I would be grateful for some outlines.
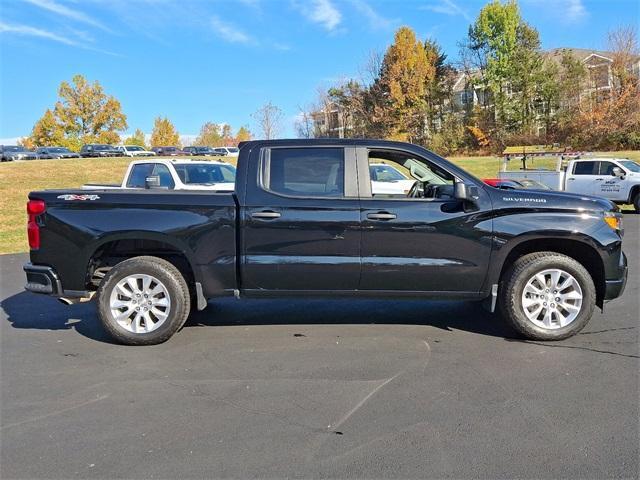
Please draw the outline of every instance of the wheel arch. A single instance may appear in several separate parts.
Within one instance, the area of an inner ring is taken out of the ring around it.
[[[102,276],[95,274],[102,269],[108,269],[116,264],[129,258],[140,256],[151,256],[161,258],[170,262],[181,272],[190,288],[194,288],[195,282],[200,282],[199,272],[195,267],[195,263],[192,252],[178,238],[156,232],[132,231],[130,232],[121,232],[103,237],[90,248],[86,256],[86,275],[85,284],[97,286]]]
[[[489,283],[499,283],[507,270],[518,258],[531,253],[546,251],[551,251],[568,256],[583,265],[592,277],[596,290],[596,303],[599,307],[603,306],[605,291],[606,287],[604,262],[597,250],[589,243],[576,239],[550,237],[546,238],[525,239],[512,245],[508,251],[503,252],[502,260],[494,275],[494,279]]]
[[[631,189],[629,194],[628,203],[633,203],[637,195],[640,195],[640,184],[635,184],[637,185],[633,185]]]

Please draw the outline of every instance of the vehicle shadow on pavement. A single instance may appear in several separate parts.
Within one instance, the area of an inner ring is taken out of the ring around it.
[[[91,302],[67,306],[50,297],[24,292],[20,292],[1,301],[0,305],[12,327],[19,329],[64,330],[74,329],[83,336],[102,342],[113,343],[110,338],[102,328],[96,315],[95,303]]]
[[[418,325],[429,326],[448,331],[460,330],[487,336],[506,338],[517,338],[516,333],[507,326],[498,316],[485,311],[478,302],[463,302],[412,300],[297,299],[245,299],[241,300],[225,299],[209,303],[208,309],[200,312],[193,312],[184,328],[211,326],[314,324],[374,324],[397,325]]]
[[[222,299],[209,304],[207,310],[192,313],[184,328],[196,327],[307,324],[363,324],[418,325],[430,326],[448,331],[461,330],[482,335],[512,339],[516,335],[497,316],[484,311],[478,303],[410,300],[366,300],[244,299]],[[113,343],[102,328],[96,314],[95,302],[66,306],[49,297],[22,292],[0,301],[0,306],[14,329],[65,330],[74,329],[81,335],[100,342]]]

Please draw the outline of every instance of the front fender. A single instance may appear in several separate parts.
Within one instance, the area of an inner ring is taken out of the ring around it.
[[[522,211],[499,215],[494,219],[493,254],[484,291],[489,292],[493,284],[499,283],[501,274],[511,261],[516,258],[513,254],[520,251],[527,252],[551,250],[571,255],[573,245],[575,250],[587,248],[599,258],[605,278],[608,278],[608,272],[617,272],[617,267],[621,253],[621,237],[604,223],[601,216],[596,213],[581,212]]]

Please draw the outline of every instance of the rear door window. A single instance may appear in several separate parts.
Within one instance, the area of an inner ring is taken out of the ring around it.
[[[586,161],[584,162],[576,162],[574,166],[574,175],[598,175],[599,162],[593,161]]]
[[[268,150],[262,165],[262,185],[268,190],[282,195],[304,197],[344,197],[344,187],[345,165],[343,148],[274,148]]]

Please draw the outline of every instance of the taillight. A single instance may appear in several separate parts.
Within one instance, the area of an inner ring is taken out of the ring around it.
[[[46,208],[45,202],[41,200],[29,200],[27,204],[28,222],[27,229],[29,245],[31,249],[39,249],[40,245],[40,233],[39,226],[36,219],[37,216],[45,212]]]

